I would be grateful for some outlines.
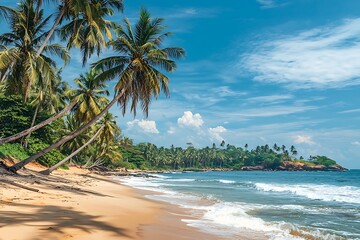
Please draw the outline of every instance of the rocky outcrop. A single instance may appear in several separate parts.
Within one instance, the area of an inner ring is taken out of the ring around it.
[[[329,166],[320,165],[312,164],[306,164],[302,162],[292,161],[285,161],[279,166],[275,168],[269,168],[261,165],[251,166],[245,166],[240,169],[243,171],[346,171],[349,170],[345,168],[337,164],[336,164]]]
[[[261,165],[256,165],[258,166],[245,166],[240,169],[243,171],[258,171],[265,170],[265,167]]]

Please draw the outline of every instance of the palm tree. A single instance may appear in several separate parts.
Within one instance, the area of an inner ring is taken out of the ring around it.
[[[85,73],[85,75],[80,75],[80,77],[74,80],[78,87],[74,90],[69,91],[69,96],[73,99],[77,99],[78,103],[73,110],[75,119],[80,123],[86,123],[92,119],[101,112],[101,109],[108,104],[108,99],[105,97],[109,95],[109,91],[105,89],[107,85],[97,79],[97,73],[94,69],[89,72]]]
[[[91,56],[95,48],[97,48],[97,53],[100,53],[99,48],[101,45],[105,46],[103,32],[111,39],[111,33],[109,27],[113,27],[103,17],[114,15],[114,10],[122,11],[123,7],[122,0],[98,0],[94,1],[86,0],[60,0],[58,7],[59,11],[55,21],[51,29],[48,33],[42,45],[36,54],[40,55],[44,49],[47,43],[52,37],[55,31],[61,23],[65,20],[69,23],[64,26],[62,35],[63,39],[68,38],[69,42],[68,47],[75,46],[80,47],[83,52],[84,58],[83,62],[86,63],[86,58]],[[42,4],[42,0],[38,0],[38,6]],[[74,40],[74,44],[70,43]]]
[[[93,136],[92,138],[79,148],[73,152],[68,156],[59,162],[57,163],[53,166],[47,169],[40,172],[39,173],[46,175],[48,175],[52,173],[53,171],[59,167],[64,164],[81,151],[94,141],[99,135],[104,128],[104,126],[101,126]]]
[[[49,32],[42,35],[43,43],[38,49],[36,54],[36,58],[42,55],[42,52],[47,50],[47,44],[57,27],[64,19],[69,20],[73,20],[73,31],[76,26],[79,33],[79,29],[83,29],[79,24],[81,21],[81,26],[88,26],[99,31],[86,31],[81,30],[88,35],[84,34],[83,35],[85,43],[81,46],[82,50],[86,51],[86,55],[84,52],[84,62],[86,62],[86,56],[90,57],[94,50],[95,46],[97,46],[98,54],[100,49],[99,39],[104,39],[102,33],[105,32],[107,36],[111,38],[111,35],[109,27],[110,26],[109,22],[103,19],[104,16],[111,15],[114,13],[113,9],[122,10],[123,9],[122,0],[100,0],[96,2],[80,0],[61,0],[59,7],[59,13],[55,22],[52,28]],[[27,135],[61,117],[69,111],[75,106],[76,102],[72,101],[65,109],[54,116],[31,128],[19,133],[4,139],[0,139],[0,144],[13,141]],[[19,56],[11,49],[1,54],[0,60],[0,65],[4,63],[12,68],[13,68],[14,64],[11,60]],[[0,6],[0,16],[6,18],[11,22],[11,16],[17,12],[13,9],[5,6]],[[37,3],[36,9],[34,15],[34,21],[38,21],[42,12],[40,9],[43,1],[41,0],[35,0]],[[5,71],[0,68],[0,84],[9,73],[9,68]],[[66,32],[72,36],[76,35],[78,40],[80,39],[79,35],[68,31]],[[89,38],[90,34],[92,34],[92,38]],[[104,45],[102,40],[102,45]]]
[[[120,133],[120,128],[118,127],[115,119],[116,117],[112,114],[108,112],[107,112],[99,122],[100,124],[104,126],[104,130],[101,132],[100,137],[100,144],[107,143],[115,139],[116,134]]]
[[[105,161],[109,160],[112,162],[122,159],[122,156],[120,152],[120,147],[121,143],[115,142],[116,136],[120,133],[120,129],[116,123],[115,118],[112,114],[108,112],[104,116],[99,122],[100,125],[104,127],[99,136],[99,140],[98,145],[93,153],[93,155],[85,165],[89,168],[101,165]],[[90,161],[94,158],[93,164],[89,167]]]
[[[31,102],[36,106],[34,114],[30,128],[32,128],[35,124],[36,119],[41,107],[42,108],[50,109],[50,113],[54,114],[57,111],[67,105],[66,104],[67,98],[65,92],[67,91],[68,87],[66,82],[61,81],[61,76],[60,74],[61,70],[57,70],[56,78],[51,79],[47,79],[47,81],[40,77],[35,89],[37,89],[30,95],[35,95],[35,99]],[[26,137],[26,139],[31,137],[31,131]],[[27,147],[27,143],[25,140],[25,148]]]
[[[0,71],[6,71],[5,77],[6,85],[5,90],[7,94],[17,94],[23,95],[24,101],[26,101],[33,85],[41,78],[45,81],[56,77],[57,70],[55,61],[50,58],[47,54],[60,57],[66,64],[69,59],[67,51],[59,44],[44,45],[44,53],[36,57],[36,52],[39,46],[46,35],[44,29],[46,25],[50,20],[50,16],[44,19],[42,9],[39,14],[39,17],[35,21],[35,12],[32,0],[26,0],[20,3],[18,8],[12,12],[8,18],[11,32],[5,33],[0,36],[0,44],[6,45],[10,48],[5,49],[0,52]],[[8,58],[10,56],[14,57],[10,62]]]
[[[83,145],[90,139],[88,131],[86,131],[81,134],[75,138],[70,141],[67,142],[61,146],[61,148],[64,152],[69,153],[73,152],[77,149],[81,147]],[[81,122],[78,122],[75,118],[73,114],[65,116],[65,127],[60,131],[61,136],[66,136],[77,130],[81,125]]]
[[[132,100],[131,109],[136,115],[136,106],[139,101],[146,116],[148,113],[148,109],[152,96],[157,97],[160,93],[161,88],[167,96],[169,93],[168,84],[169,80],[158,68],[171,72],[176,69],[176,62],[170,59],[177,59],[185,55],[185,51],[181,48],[161,48],[162,43],[165,38],[171,34],[169,32],[163,33],[164,28],[162,25],[163,19],[157,18],[151,19],[149,12],[142,8],[140,14],[140,18],[135,27],[135,33],[133,30],[128,19],[126,19],[126,25],[125,29],[118,29],[118,38],[110,43],[114,51],[122,55],[115,56],[104,59],[94,64],[95,67],[103,71],[98,77],[103,80],[110,79],[119,78],[118,82],[115,87],[116,95],[112,101],[95,117],[76,131],[34,155],[10,167],[10,171],[15,172],[29,163],[79,135],[95,123],[117,102],[123,107],[123,114],[125,114],[127,104]]]
[[[77,146],[72,145],[68,145],[67,148],[72,149],[76,148],[70,155],[62,160],[58,163],[46,170],[39,172],[45,175],[49,175],[53,171],[68,161],[76,155],[90,144],[98,137],[100,138],[100,147],[105,142],[106,142],[100,151],[94,154],[100,155],[95,159],[99,159],[102,156],[106,155],[110,156],[112,154],[108,151],[111,150],[106,145],[112,141],[115,137],[115,133],[120,131],[116,123],[112,114],[107,112],[101,120],[100,120],[98,124],[100,127],[92,137],[84,143],[82,143],[84,141],[78,142],[81,144],[77,144]],[[69,117],[68,120],[68,124],[67,124],[69,128],[76,126],[76,121],[74,117]],[[112,150],[115,150],[113,144],[112,146]],[[76,139],[80,136],[77,137]]]
[[[45,36],[44,29],[49,20],[49,17],[44,19],[42,9],[39,13],[37,20],[34,19],[35,13],[33,4],[31,0],[27,0],[19,5],[18,9],[7,9],[7,17],[10,24],[11,32],[0,35],[0,45],[3,44],[10,46],[8,48],[4,47],[0,48],[0,71],[4,80],[2,88],[8,94],[22,94],[25,101],[33,90],[32,86],[38,86],[39,81],[47,84],[57,78],[58,72],[55,61],[45,54],[56,55],[63,59],[66,64],[69,58],[67,51],[58,44],[45,45],[44,49],[44,53],[36,57],[36,51]],[[35,126],[22,132],[0,140],[0,144],[10,142],[25,136],[34,131],[46,125],[62,116],[74,106],[77,102],[72,102],[68,107],[54,116]]]

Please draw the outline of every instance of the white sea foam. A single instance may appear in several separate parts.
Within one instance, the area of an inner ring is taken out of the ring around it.
[[[346,186],[324,185],[304,184],[300,185],[278,184],[259,183],[255,183],[256,188],[259,190],[269,192],[286,192],[291,193],[295,195],[305,197],[310,199],[326,201],[335,201],[339,202],[360,204],[360,188],[351,186]]]
[[[196,180],[194,179],[189,179],[183,178],[185,179],[167,179],[167,181],[174,182],[192,182]]]
[[[150,179],[132,177],[128,178],[119,178],[125,184],[137,188],[159,192],[159,194],[148,195],[147,197],[156,200],[163,201],[178,205],[185,208],[192,209],[192,213],[196,219],[182,219],[189,225],[211,233],[221,235],[223,239],[232,239],[240,233],[261,234],[267,238],[273,240],[299,240],[304,238],[296,237],[290,234],[291,229],[303,232],[300,228],[291,224],[283,222],[268,222],[258,217],[248,214],[254,211],[265,208],[273,208],[280,207],[286,209],[298,211],[304,210],[304,207],[299,205],[284,205],[280,206],[243,203],[239,202],[224,202],[208,195],[202,196],[194,195],[170,190],[165,186],[169,186],[169,182],[174,180],[189,181],[194,179],[170,179],[158,178]],[[286,189],[293,189],[294,186],[286,188],[287,185],[255,184],[257,189],[265,191],[271,191],[286,192]],[[319,239],[328,239],[326,240],[341,239],[331,235],[327,235],[321,232],[311,231],[306,231],[305,234],[309,234],[313,236],[319,236]],[[224,184],[231,184],[229,181]],[[241,239],[241,237],[236,237],[234,238]]]
[[[284,223],[272,223],[264,221],[260,218],[249,215],[247,212],[254,207],[244,203],[224,202],[219,202],[210,206],[206,207],[202,219],[196,220],[183,220],[191,226],[201,228],[212,228],[214,233],[218,233],[225,230],[229,235],[235,235],[240,232],[261,233],[270,239],[277,240],[298,240],[303,238],[301,238],[290,235],[288,230],[295,228],[292,225]]]
[[[235,181],[229,180],[225,180],[222,179],[218,180],[218,181],[225,184],[233,184],[237,182]]]

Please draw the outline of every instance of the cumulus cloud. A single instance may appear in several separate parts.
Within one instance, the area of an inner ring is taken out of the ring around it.
[[[198,113],[194,114],[190,111],[185,111],[183,116],[180,118],[178,118],[178,124],[183,126],[187,126],[200,127],[202,126],[204,122],[202,119],[201,115]]]
[[[294,142],[300,144],[307,144],[312,145],[316,143],[313,141],[311,136],[305,135],[299,135],[294,137]]]
[[[218,126],[214,128],[209,128],[209,130],[210,140],[220,142],[224,140],[224,138],[220,135],[223,133],[227,132],[227,129],[222,126]]]
[[[146,133],[149,133],[158,134],[159,132],[156,126],[156,122],[155,121],[145,120],[141,120],[135,119],[135,120],[127,122],[128,128],[131,129],[138,127],[139,128]]]
[[[251,73],[255,75],[254,80],[266,82],[281,83],[293,88],[338,88],[347,86],[360,84],[360,49],[360,18],[346,20],[335,26],[328,26],[301,32],[296,35],[286,37],[286,36],[263,43],[252,53],[243,56],[240,66],[246,68]]]
[[[169,134],[175,134],[176,133],[176,129],[174,127],[170,127],[167,132]]]

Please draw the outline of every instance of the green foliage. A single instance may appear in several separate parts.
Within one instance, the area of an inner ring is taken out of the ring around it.
[[[31,122],[35,111],[35,107],[28,103],[23,103],[21,96],[5,96],[0,93],[0,137],[8,137],[27,129],[31,126]],[[34,132],[33,132],[32,136],[40,139],[44,142],[49,144],[53,142],[60,137],[58,129],[60,129],[64,126],[64,122],[62,119],[58,119],[58,120]],[[50,117],[51,113],[44,111],[39,112],[36,123],[40,122]]]
[[[336,164],[336,161],[333,160],[325,156],[316,156],[314,159],[314,163],[316,164],[320,164],[325,166],[328,167]]]
[[[13,144],[5,143],[7,144],[4,144],[0,145],[0,157],[12,157],[19,160],[23,160],[29,157],[29,155],[21,145],[17,143]]]
[[[31,124],[32,112],[33,114],[32,108],[30,104],[23,104],[20,96],[8,96],[0,95],[0,137],[7,137],[29,128]]]
[[[193,170],[217,168],[228,168],[238,170],[245,166],[262,166],[268,169],[277,169],[285,161],[301,162],[308,166],[313,166],[316,164],[322,164],[329,167],[336,162],[323,156],[317,158],[312,162],[301,160],[296,160],[297,150],[292,145],[289,152],[285,146],[279,147],[275,144],[273,148],[270,148],[269,145],[259,146],[251,150],[245,149],[228,144],[225,149],[225,143],[218,149],[215,144],[211,147],[206,147],[201,149],[197,149],[192,146],[184,149],[178,147],[170,146],[170,148],[159,147],[150,143],[141,143],[135,146],[130,145],[122,149],[123,159],[135,165],[139,169],[174,170]]]
[[[28,103],[22,103],[22,100],[20,96],[8,96],[0,95],[0,137],[7,137],[22,131],[30,127],[35,109],[35,107]],[[0,151],[2,155],[14,157],[19,160],[23,160],[43,149],[47,147],[60,137],[59,129],[64,128],[64,121],[61,119],[58,120],[44,127],[33,133],[31,137],[27,139],[28,145],[28,149],[23,148],[20,143],[4,144],[0,146]],[[55,150],[36,160],[40,163],[46,166],[51,166],[66,157],[59,150]],[[38,114],[37,122],[44,120],[50,116],[50,112],[43,111]]]
[[[57,163],[66,157],[66,156],[56,149],[52,151],[37,159],[38,162],[43,165],[49,167],[56,164]],[[28,142],[28,154],[33,155],[49,146],[49,144],[43,142],[39,139],[35,138],[30,138]]]
[[[137,168],[135,164],[128,162],[121,161],[117,161],[115,164],[114,162],[112,166],[115,168],[122,168],[131,169],[135,169]]]

